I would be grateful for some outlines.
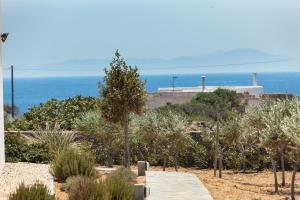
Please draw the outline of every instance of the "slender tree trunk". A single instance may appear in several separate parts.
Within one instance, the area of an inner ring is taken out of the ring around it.
[[[125,114],[124,119],[124,130],[125,142],[125,146],[124,151],[125,159],[124,166],[127,168],[129,168],[130,165],[129,160],[130,162],[129,151],[129,139],[128,124],[129,123],[128,118],[128,114]]]
[[[242,162],[242,169],[244,173],[246,170],[246,160],[244,152],[243,155],[243,162],[242,160],[243,164]]]
[[[165,171],[166,167],[166,158],[167,157],[163,156],[163,171]]]
[[[284,153],[284,148],[280,148],[280,155],[281,163],[282,177],[282,187],[285,187],[286,186],[285,179],[285,168]]]
[[[176,173],[178,170],[177,157],[175,153],[173,157],[174,157],[174,166]]]
[[[214,155],[214,164],[213,162],[214,168],[214,177],[216,177],[217,171],[216,173],[217,169],[217,163],[218,159],[217,154],[216,152]]]
[[[107,167],[112,168],[113,166],[113,156],[111,152],[106,153],[108,154],[107,163]]]
[[[273,158],[272,161],[272,168],[274,175],[274,183],[275,191],[273,191],[277,193],[278,191],[278,184],[277,175],[276,162]]]
[[[222,178],[222,174],[223,162],[223,156],[221,152],[220,151],[219,160],[219,178]]]
[[[292,177],[291,184],[291,199],[294,200],[295,200],[295,181],[297,170],[298,170],[296,166],[294,166]]]
[[[218,112],[216,117],[217,119],[216,135],[216,136],[215,140],[216,139],[215,143],[216,141],[215,147],[216,145],[215,149],[216,147],[215,151],[214,164],[214,177],[216,177],[217,166],[219,154],[220,153],[219,150],[219,139],[220,123],[220,113]],[[220,166],[219,167],[220,169]]]

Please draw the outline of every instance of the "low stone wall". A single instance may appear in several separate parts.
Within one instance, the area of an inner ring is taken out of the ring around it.
[[[149,93],[147,98],[146,109],[149,110],[160,107],[165,106],[168,104],[184,104],[189,102],[193,99],[192,98],[196,96],[198,92],[178,92],[174,91],[176,92],[165,92]],[[242,97],[248,101],[248,105],[251,106],[257,106],[260,100],[260,99],[252,95],[248,95],[244,94],[243,95]]]
[[[192,99],[197,93],[198,92],[164,92],[160,92],[158,93],[149,93],[147,98],[146,109],[149,110],[160,107],[164,106],[170,103],[171,104],[182,104],[190,102]]]

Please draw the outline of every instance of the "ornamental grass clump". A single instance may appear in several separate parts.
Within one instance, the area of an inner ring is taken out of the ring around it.
[[[46,143],[50,153],[54,156],[55,156],[66,149],[71,148],[76,146],[75,139],[75,134],[71,132],[67,132],[63,131],[60,129],[58,123],[53,129],[49,126],[47,125],[46,129],[42,131],[38,131],[35,135],[35,138],[42,143]]]
[[[94,176],[95,172],[94,168],[95,162],[94,158],[90,153],[78,150],[73,148],[69,148],[57,155],[52,164],[51,169],[52,174],[55,176],[58,181],[65,181],[68,177],[81,175],[84,176]]]
[[[33,184],[35,185],[30,186],[26,186],[22,183],[23,184],[20,184],[16,191],[16,192],[10,194],[9,196],[9,200],[55,200],[55,199],[54,195],[50,195],[48,190],[46,186],[42,184],[38,183]]]

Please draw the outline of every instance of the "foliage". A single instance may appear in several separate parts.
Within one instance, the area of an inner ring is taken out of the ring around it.
[[[119,153],[120,155],[121,148],[119,147],[123,146],[123,141],[120,139],[122,135],[121,134],[122,131],[120,126],[117,124],[109,122],[103,118],[101,113],[98,111],[91,111],[84,114],[80,119],[76,120],[75,125],[76,130],[80,131],[82,135],[83,135],[92,141],[94,145],[99,146],[98,151],[101,147],[101,152],[105,158],[102,160],[110,167],[112,167],[113,163],[116,158]]]
[[[77,182],[79,178],[82,178],[82,176],[71,176],[69,177],[68,177],[64,183],[62,185],[60,189],[65,192],[69,192],[72,185],[73,185]]]
[[[220,88],[219,88],[213,92],[201,92],[196,95],[197,96],[192,99],[192,103],[201,104],[203,104],[210,107],[211,112],[213,111],[216,113],[221,112],[223,118],[227,119],[228,118],[234,113],[231,112],[235,112],[239,113],[244,112],[245,108],[246,102],[243,102],[238,94],[234,91],[229,90]]]
[[[156,155],[162,159],[166,161],[167,158],[171,158],[173,162],[175,167],[177,167],[178,162],[179,153],[185,149],[191,141],[191,137],[187,133],[187,122],[184,116],[170,111],[165,112],[155,111],[150,111],[144,115],[136,118],[132,125],[135,135],[141,135],[142,139],[149,145],[148,148],[156,149]]]
[[[117,50],[110,65],[110,69],[105,69],[104,84],[99,83],[99,87],[101,100],[101,108],[103,116],[108,120],[114,122],[124,122],[124,116],[129,114],[131,112],[138,113],[142,113],[146,100],[146,92],[144,87],[145,83],[144,81],[140,80],[140,78],[137,67],[128,66],[125,61],[121,56],[118,50]]]
[[[133,183],[135,183],[135,179],[136,177],[134,173],[129,170],[122,168],[118,170],[109,175],[106,181],[106,185],[108,194],[108,199],[119,200],[132,200],[134,192]]]
[[[5,136],[5,157],[7,162],[23,162],[44,163],[49,163],[51,159],[51,157],[45,144],[43,143],[34,143],[28,144],[24,138],[19,134],[8,134],[6,135]]]
[[[206,168],[208,167],[209,157],[208,151],[206,147],[205,146],[194,141],[191,141],[186,148],[182,149],[184,150],[179,153],[179,164],[184,167],[189,167]]]
[[[118,50],[117,50],[110,65],[110,69],[105,69],[104,84],[99,83],[99,94],[101,98],[101,102],[100,107],[104,118],[111,122],[120,122],[124,126],[125,146],[124,151],[125,161],[124,163],[127,168],[129,164],[129,135],[128,131],[129,115],[130,113],[134,113],[139,114],[143,112],[146,101],[146,91],[144,87],[145,82],[141,80],[138,71],[137,67],[132,67],[127,65],[125,61],[121,56]]]
[[[178,113],[187,117],[187,120],[191,122],[194,121],[202,121],[213,122],[215,118],[216,114],[216,110],[213,107],[213,106],[201,103],[193,102],[188,102],[190,103],[171,105],[173,104],[169,104],[165,106],[154,109],[156,110],[166,112],[166,111],[170,111]]]
[[[46,186],[42,184],[36,183],[34,185],[30,186],[25,186],[22,182],[22,185],[21,183],[15,192],[9,195],[9,200],[55,200],[55,199],[54,195],[50,195]]]
[[[75,134],[72,132],[68,132],[62,131],[57,127],[55,127],[52,129],[47,126],[45,130],[38,131],[35,135],[35,139],[36,138],[42,143],[46,144],[48,148],[50,153],[54,156],[67,149],[75,146]]]
[[[72,97],[65,100],[60,101],[56,99],[52,99],[46,102],[28,109],[28,112],[24,113],[24,118],[28,124],[28,129],[33,130],[37,130],[44,129],[48,126],[52,128],[57,124],[59,124],[61,129],[67,130],[71,129],[75,119],[79,117],[83,113],[92,110],[96,110],[98,100],[93,97],[85,97],[80,95],[78,96]]]
[[[299,98],[295,98],[288,102],[290,104],[289,109],[290,107],[290,115],[286,115],[285,117],[280,125],[280,127],[287,139],[287,140],[284,141],[289,141],[287,145],[287,156],[288,160],[292,163],[293,171],[292,179],[291,184],[291,200],[295,200],[295,177],[297,172],[299,168],[300,160],[300,100]]]
[[[5,111],[4,112],[4,126],[5,130],[9,130],[9,129],[13,128],[13,124],[14,120],[11,115],[12,114],[10,114]]]
[[[101,181],[97,181],[96,179],[92,177],[87,177],[79,176],[72,179],[72,182],[69,191],[69,200],[108,200],[107,195],[105,184]]]
[[[94,166],[95,162],[94,161],[94,157],[90,154],[86,152],[80,152],[79,150],[72,148],[68,148],[70,149],[66,149],[58,154],[52,163],[51,167],[52,173],[56,178],[57,180],[61,181],[65,181],[68,177],[80,175],[85,176],[94,176],[95,174]]]
[[[4,112],[8,113],[8,114],[12,115],[12,106],[8,104],[4,104]],[[19,113],[19,109],[15,104],[14,106],[14,113],[15,115]]]
[[[97,178],[84,176],[69,177],[64,185],[65,190],[69,192],[70,200],[133,200],[133,184],[135,183],[136,175],[128,169],[121,168],[108,175],[108,177],[103,181],[95,179]]]

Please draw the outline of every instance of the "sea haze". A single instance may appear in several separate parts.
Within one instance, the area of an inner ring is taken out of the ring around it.
[[[93,96],[98,96],[98,82],[103,80],[100,76],[98,77],[70,77],[48,78],[15,78],[15,104],[20,108],[20,112],[23,113],[29,108],[33,106],[46,101],[52,98],[63,99],[76,95]],[[264,91],[267,93],[284,92],[292,93],[296,95],[300,95],[300,72],[286,72],[284,73],[258,73],[258,84],[264,86]],[[251,73],[239,73],[231,74],[225,73],[227,74],[206,74],[207,78],[207,85],[220,86],[229,85],[227,86],[244,85],[251,85]],[[172,75],[145,75],[141,78],[147,81],[146,88],[148,92],[154,92],[161,87],[172,87]],[[185,74],[176,74],[175,85],[177,87],[181,87],[200,86],[200,74],[187,75]],[[11,90],[10,79],[4,79],[4,101],[7,105],[11,103]]]

